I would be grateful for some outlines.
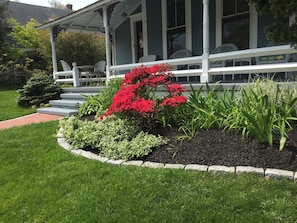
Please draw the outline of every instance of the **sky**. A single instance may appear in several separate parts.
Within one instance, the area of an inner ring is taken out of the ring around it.
[[[97,1],[95,0],[56,0],[59,2],[63,4],[63,5],[67,5],[68,3],[73,5],[73,9],[76,10],[80,9]],[[48,0],[11,0],[9,1],[14,1],[24,3],[35,5],[43,6],[48,7],[50,7]]]

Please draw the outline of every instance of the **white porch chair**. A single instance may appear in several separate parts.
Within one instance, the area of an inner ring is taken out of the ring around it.
[[[227,44],[223,44],[215,48],[211,53],[211,54],[215,54],[228,52],[237,51],[238,49],[237,45],[236,45],[232,43],[225,43]],[[230,60],[222,60],[220,61],[215,61],[210,63],[210,66],[211,68],[216,67],[220,67],[233,66],[235,62],[236,61]],[[222,79],[224,80],[226,79],[225,75],[222,75]],[[232,75],[232,80],[234,80],[234,75]],[[216,80],[216,76],[215,75],[214,80]]]
[[[60,60],[60,62],[62,66],[63,71],[71,71],[72,69],[70,65],[65,61],[64,60]],[[65,78],[70,78],[71,76],[70,75],[66,75]]]
[[[105,77],[106,75],[105,71],[106,67],[106,61],[104,60],[102,60],[98,62],[94,65],[94,69],[93,72],[90,72],[90,76],[91,78],[95,76],[96,79],[99,84],[101,81],[105,81]]]
[[[150,55],[146,55],[141,57],[138,62],[139,63],[149,62],[156,61],[157,57],[157,56],[152,54]]]
[[[176,59],[181,58],[190,57],[192,56],[192,52],[186,49],[180,49],[182,50],[178,50],[174,52],[174,53],[170,55],[169,59]],[[171,66],[172,68],[172,70],[185,70],[189,68],[188,64],[185,65]],[[187,82],[189,81],[189,77],[187,77]],[[178,81],[178,77],[176,77],[176,81]]]
[[[81,81],[87,83],[85,84],[90,84],[94,82],[100,83],[100,81],[104,79],[105,74],[105,70],[106,62],[107,61],[103,60],[98,62],[94,65],[77,66],[80,71],[80,75]]]
[[[235,44],[231,43],[227,43],[219,46],[212,51],[211,54],[225,53],[226,52],[237,51],[238,49],[238,48]],[[225,67],[229,65],[229,64],[233,64],[233,61],[227,60],[222,60],[224,61],[219,61],[211,62],[211,67]]]

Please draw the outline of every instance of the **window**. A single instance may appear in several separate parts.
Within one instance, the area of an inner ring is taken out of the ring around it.
[[[223,0],[223,7],[222,30],[222,43],[232,43],[237,45],[239,49],[249,49],[250,29],[250,17],[249,6],[246,0]]]
[[[185,49],[186,47],[186,33],[185,4],[185,0],[167,0],[167,52],[169,56],[176,51],[181,49]]]

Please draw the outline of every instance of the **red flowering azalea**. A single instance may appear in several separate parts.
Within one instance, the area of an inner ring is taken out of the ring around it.
[[[155,65],[151,67],[147,67],[141,66],[132,70],[130,73],[126,74],[125,78],[122,81],[122,85],[120,89],[116,94],[113,99],[113,101],[108,111],[105,115],[106,116],[116,113],[126,114],[130,117],[132,115],[134,120],[142,117],[152,117],[151,114],[160,112],[162,106],[176,107],[182,104],[186,103],[186,97],[181,94],[186,90],[179,84],[174,84],[169,80],[173,75],[169,70],[169,66],[165,65]],[[164,86],[168,93],[165,97],[156,99],[155,92],[157,88]]]
[[[187,103],[186,102],[187,100],[185,96],[175,96],[172,98],[166,98],[161,104],[161,106],[165,106],[176,107],[180,105],[181,104]]]
[[[171,84],[173,85],[169,85],[167,88],[167,89],[170,93],[172,95],[179,95],[182,93],[180,92],[185,92],[185,89],[182,85],[178,84]]]

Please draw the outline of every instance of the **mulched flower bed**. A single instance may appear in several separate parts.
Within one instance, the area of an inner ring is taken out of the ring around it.
[[[167,138],[171,139],[170,146],[162,146],[164,147],[154,149],[152,153],[142,159],[143,160],[163,163],[186,164],[216,165],[233,166],[250,166],[262,168],[271,168],[295,171],[297,171],[297,129],[292,130],[289,134],[289,138],[284,149],[280,151],[277,144],[271,148],[260,143],[252,137],[243,140],[241,134],[233,131],[223,131],[219,129],[215,129],[199,132],[195,137],[190,140],[184,141],[182,143],[177,141],[176,137],[182,135],[175,128],[160,132],[160,134]]]
[[[176,140],[178,136],[184,135],[175,128],[166,129],[160,128],[154,129],[154,134],[159,134],[171,140],[169,144],[155,149],[149,154],[139,160],[163,163],[182,164],[220,165],[227,166],[251,166],[261,168],[270,168],[297,171],[297,128],[291,130],[288,134],[289,137],[283,150],[279,150],[277,140],[272,148],[266,145],[259,142],[251,136],[247,139],[242,139],[241,133],[226,130],[224,131],[220,129],[203,130],[197,133],[197,135],[190,140],[185,140],[182,142]],[[94,120],[94,116],[83,117],[87,120]],[[99,153],[93,150],[91,151]]]

